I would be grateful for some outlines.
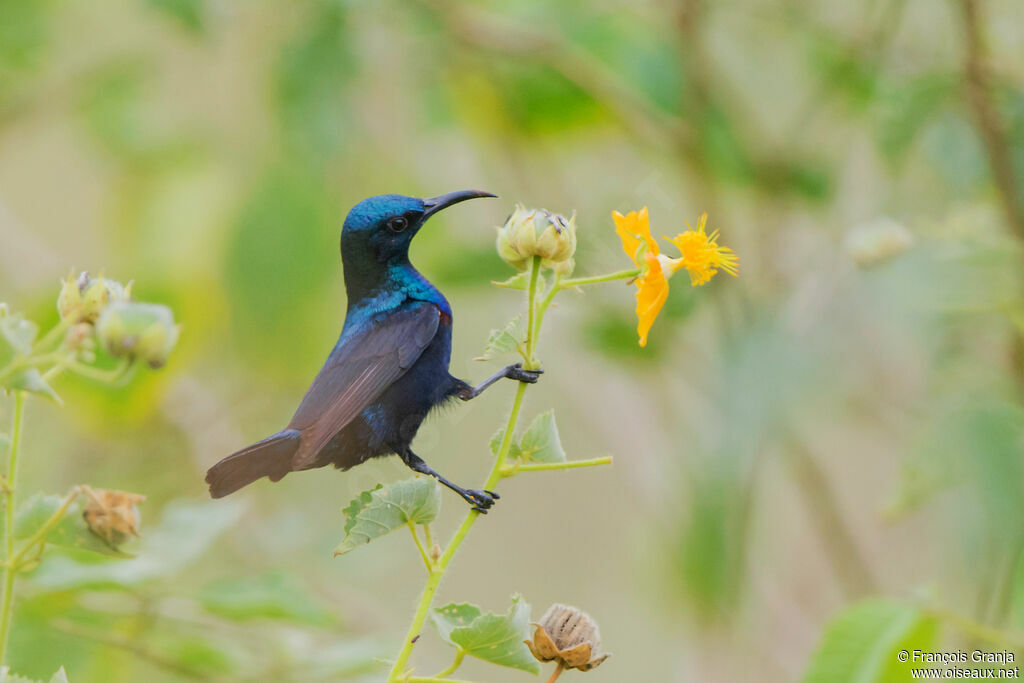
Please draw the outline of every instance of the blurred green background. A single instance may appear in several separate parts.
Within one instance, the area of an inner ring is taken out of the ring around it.
[[[12,669],[45,678],[63,663],[72,682],[379,680],[378,658],[394,656],[422,584],[422,568],[408,539],[395,536],[335,560],[344,504],[365,488],[409,475],[395,458],[341,473],[323,470],[260,483],[225,501],[205,503],[204,470],[223,456],[282,427],[336,338],[345,308],[337,240],[345,211],[365,196],[393,192],[424,196],[473,187],[497,192],[501,200],[464,204],[435,218],[414,244],[413,261],[448,296],[456,313],[452,372],[469,380],[489,375],[497,364],[473,363],[491,330],[522,309],[519,295],[489,286],[510,273],[493,251],[494,230],[517,201],[579,216],[578,275],[627,268],[609,214],[649,206],[655,234],[677,232],[704,212],[741,259],[742,274],[694,291],[681,276],[645,350],[636,347],[632,289],[618,283],[559,298],[539,350],[548,373],[527,399],[527,416],[555,407],[569,457],[615,456],[614,467],[522,476],[505,485],[498,508],[475,527],[443,584],[438,603],[469,600],[498,612],[520,591],[538,616],[554,601],[579,605],[599,621],[610,658],[587,681],[845,680],[906,680],[889,666],[897,644],[997,649],[977,627],[990,627],[1013,647],[1024,628],[1024,250],[1024,23],[1019,0],[835,0],[482,2],[329,0],[0,0],[0,298],[43,322],[55,323],[58,280],[73,267],[135,282],[138,297],[171,305],[184,331],[168,367],[114,391],[67,379],[57,385],[69,406],[30,402],[21,489],[61,492],[78,482],[146,494],[140,558],[116,580],[55,570],[23,582],[12,641]],[[481,481],[490,466],[487,444],[512,396],[510,385],[432,419],[419,433],[417,451],[455,482]],[[445,667],[451,652],[428,630],[413,656],[421,675]],[[479,681],[526,681],[527,674],[469,661],[458,676]],[[447,494],[438,533],[449,534],[464,507]],[[843,652],[882,633],[874,663]]]

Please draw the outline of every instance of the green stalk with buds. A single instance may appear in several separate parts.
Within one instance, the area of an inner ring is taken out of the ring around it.
[[[17,475],[19,459],[23,454],[25,408],[30,395],[62,403],[52,385],[63,373],[70,373],[112,385],[122,384],[131,377],[140,362],[155,368],[163,366],[178,340],[178,328],[168,307],[132,301],[131,286],[101,277],[92,279],[85,271],[78,278],[67,277],[56,302],[61,321],[41,336],[38,325],[0,303],[0,390],[12,396],[12,419],[9,435],[0,434],[0,443],[6,443],[7,466],[0,482],[4,511],[2,532],[3,568],[2,595],[0,599],[0,668],[6,664],[8,639],[14,610],[17,575],[38,568],[48,544],[64,545],[113,557],[126,557],[117,547],[137,532],[138,514],[136,505],[144,499],[136,494],[75,486],[64,496],[36,494],[19,505]],[[113,367],[101,368],[101,348],[113,361]]]
[[[335,554],[344,554],[391,530],[407,527],[427,574],[425,584],[404,638],[387,677],[388,683],[457,682],[450,678],[468,656],[538,674],[541,662],[558,661],[553,680],[566,669],[589,670],[604,661],[595,623],[579,612],[593,628],[575,631],[573,636],[538,630],[529,641],[530,607],[518,594],[505,614],[486,613],[470,603],[454,603],[434,608],[434,601],[447,570],[481,513],[470,509],[444,548],[435,543],[432,525],[441,505],[439,485],[432,479],[414,478],[364,492],[345,508],[345,535]],[[504,354],[519,354],[524,369],[539,369],[538,344],[545,315],[559,293],[580,286],[636,277],[638,269],[589,278],[571,279],[577,242],[575,214],[569,219],[551,212],[518,206],[497,234],[498,255],[520,272],[497,286],[524,292],[526,312],[491,334],[480,360],[489,360]],[[529,383],[519,383],[507,416],[489,444],[495,460],[481,489],[495,490],[504,479],[526,473],[574,469],[612,464],[611,456],[569,461],[562,447],[553,410],[539,414],[517,435]],[[454,648],[453,663],[433,676],[417,675],[409,661],[429,619],[443,640]],[[571,643],[581,632],[584,639]]]

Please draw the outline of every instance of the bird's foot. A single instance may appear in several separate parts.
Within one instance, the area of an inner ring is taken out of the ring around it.
[[[524,370],[521,363],[517,363],[506,368],[505,377],[515,380],[532,384],[537,382],[540,376],[544,371],[539,369],[533,370]]]
[[[472,509],[482,514],[486,514],[488,511],[500,497],[497,493],[487,490],[482,490],[463,489],[459,493],[472,507]]]

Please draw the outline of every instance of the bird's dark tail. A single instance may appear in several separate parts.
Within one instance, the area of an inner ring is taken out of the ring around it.
[[[238,490],[264,476],[275,482],[284,477],[291,469],[291,459],[299,445],[299,430],[287,429],[243,449],[223,459],[208,470],[205,478],[212,498],[221,498]]]

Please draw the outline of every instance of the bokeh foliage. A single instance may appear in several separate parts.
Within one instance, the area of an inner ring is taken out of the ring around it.
[[[677,284],[646,350],[636,348],[631,290],[609,287],[552,316],[547,393],[572,452],[616,453],[615,471],[589,474],[581,485],[515,489],[486,522],[495,538],[476,541],[536,604],[576,599],[594,612],[617,659],[590,674],[594,681],[623,679],[622,670],[653,680],[836,679],[833,634],[846,644],[886,631],[886,652],[907,638],[953,648],[976,637],[942,616],[947,611],[1020,640],[1024,583],[1021,554],[1023,344],[1024,25],[1014,0],[880,0],[876,2],[449,2],[146,0],[89,2],[0,0],[0,294],[39,321],[53,321],[53,287],[72,265],[143,283],[142,297],[171,305],[184,328],[175,360],[164,372],[109,391],[72,379],[60,386],[75,412],[41,407],[28,417],[35,452],[55,455],[24,463],[29,490],[61,490],[79,480],[148,494],[138,563],[58,566],[19,606],[14,668],[44,681],[63,663],[72,681],[237,680],[270,670],[279,681],[363,676],[414,596],[405,550],[330,563],[345,502],[380,479],[405,476],[387,462],[342,476],[323,472],[246,493],[250,506],[200,505],[202,470],[228,451],[278,429],[333,343],[344,305],[336,251],[341,215],[355,200],[384,191],[426,195],[475,186],[502,194],[501,205],[438,217],[413,247],[415,263],[448,294],[456,309],[455,375],[481,377],[488,368],[467,362],[503,321],[488,282],[506,275],[492,248],[493,231],[516,200],[580,215],[579,273],[624,267],[607,214],[647,204],[656,231],[671,233],[706,210],[741,257],[742,278],[716,280],[700,298]],[[452,413],[422,436],[424,457],[457,472],[479,473],[493,421]],[[912,248],[868,268],[856,267],[845,238],[881,216],[891,216],[914,235]],[[458,598],[503,605],[508,591],[477,578],[483,564],[456,575]],[[863,680],[890,680],[889,660],[865,663],[852,653]],[[530,557],[507,558],[508,538],[530,535]],[[155,544],[163,539],[184,549],[173,562]]]

